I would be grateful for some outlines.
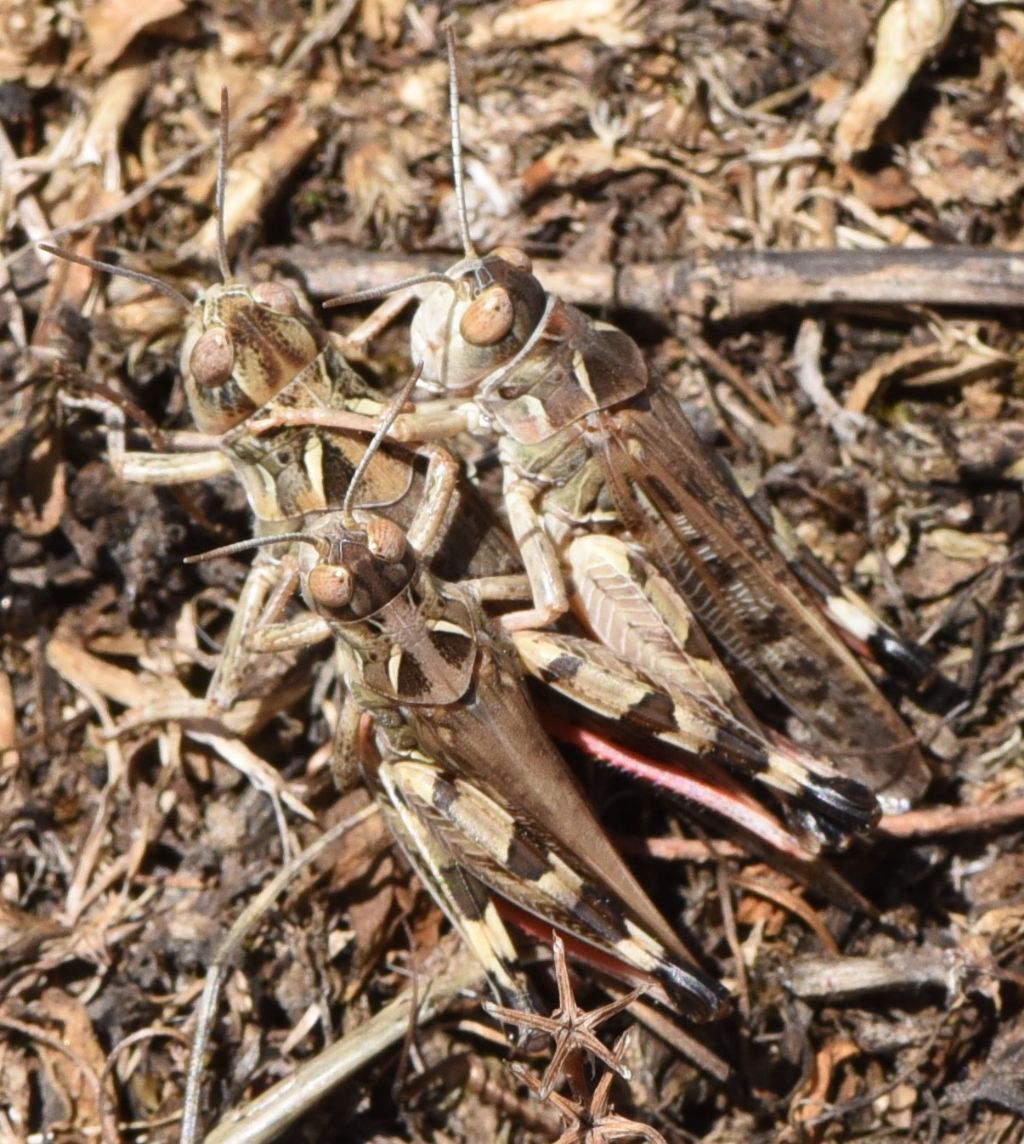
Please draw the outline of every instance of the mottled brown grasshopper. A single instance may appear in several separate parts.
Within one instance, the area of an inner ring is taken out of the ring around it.
[[[781,546],[759,506],[753,508],[720,458],[698,438],[675,397],[650,373],[636,344],[618,329],[588,317],[543,290],[523,252],[504,248],[479,258],[469,239],[463,198],[454,65],[452,61],[453,154],[466,257],[435,280],[411,323],[412,356],[427,392],[450,399],[448,409],[399,417],[391,433],[399,441],[427,441],[465,431],[495,439],[503,467],[505,507],[533,589],[533,607],[503,617],[508,630],[549,624],[572,608],[610,649],[636,662],[637,643],[621,622],[622,608],[650,606],[661,614],[659,637],[657,679],[669,686],[677,671],[693,668],[691,613],[734,671],[782,702],[811,729],[841,765],[820,764],[806,795],[822,819],[863,810],[863,782],[893,809],[904,807],[928,784],[928,769],[913,736],[838,634],[921,683],[933,671],[925,653],[893,632],[796,548]],[[613,562],[630,573],[621,579],[615,607],[593,581],[592,570],[577,538],[596,536],[619,550]],[[752,718],[727,689],[719,699],[740,721]]]
[[[302,308],[292,291],[274,281],[252,285],[228,281],[223,235],[219,243],[224,283],[210,287],[195,305],[162,283],[146,278],[189,310],[181,357],[186,394],[196,427],[211,438],[213,448],[192,455],[114,453],[119,469],[128,479],[163,484],[197,480],[232,470],[244,487],[253,512],[256,536],[269,536],[300,526],[306,515],[340,503],[366,450],[367,429],[382,405]],[[392,445],[370,452],[363,500],[408,528],[414,505],[433,493],[454,501],[445,526],[418,548],[433,570],[446,579],[508,573],[517,567],[514,550],[452,466],[441,464],[442,452],[422,457]],[[768,782],[814,810],[815,764],[782,745],[770,747],[741,725],[754,726],[724,672],[716,672],[716,689],[704,685],[704,675],[714,671],[709,648],[690,647],[674,675],[697,679],[702,689],[665,709],[637,704],[640,725],[704,757],[717,754],[743,770],[764,773]],[[296,554],[284,543],[261,552],[246,582],[207,695],[220,708],[230,707],[246,678],[256,623],[267,599],[289,596]],[[836,840],[872,821],[876,809],[868,796],[827,771],[821,803],[829,823],[824,833]],[[554,679],[548,665],[532,668],[607,716],[625,693],[621,685],[607,691],[608,673],[576,660],[570,679]],[[667,662],[658,625],[638,616],[650,603],[637,599],[630,622],[633,638],[626,651],[633,663]],[[646,685],[623,660],[616,668],[629,693],[643,693]],[[223,177],[226,147],[223,130],[219,169]],[[330,430],[313,423],[316,415],[332,420]],[[218,191],[217,219],[223,219],[222,189]],[[621,592],[616,609],[621,617],[626,604]],[[556,661],[562,668],[570,661],[567,652]],[[104,270],[121,270],[83,260]]]
[[[368,450],[366,426],[383,406],[303,309],[292,292],[276,282],[249,284],[229,281],[222,235],[219,242],[224,282],[209,287],[195,304],[158,280],[128,272],[173,297],[188,315],[181,359],[186,394],[195,426],[211,438],[212,448],[200,453],[113,453],[119,472],[128,479],[156,484],[184,483],[233,472],[246,490],[258,538],[280,538],[271,546],[263,546],[246,582],[207,697],[220,706],[229,707],[245,677],[250,654],[258,646],[259,622],[268,601],[285,600],[294,586],[294,569],[303,547],[284,535],[318,513],[342,503],[362,462],[361,498],[368,507],[386,510],[401,527],[412,528],[414,507],[435,497],[450,508],[433,514],[437,527],[413,537],[415,549],[431,571],[446,580],[512,574],[519,568],[513,543],[493,522],[444,449],[420,455],[393,445]],[[653,730],[698,754],[708,754],[716,743],[716,713],[711,708],[698,718],[666,701],[649,699],[635,706],[645,712],[642,729],[649,733],[654,710],[662,714]],[[314,412],[363,416],[361,427],[325,429],[308,424],[266,426],[290,410],[310,417]],[[615,664],[620,684],[628,680],[636,695],[645,689],[626,663]],[[124,273],[123,268],[73,257],[104,272]],[[739,740],[729,748],[734,756],[750,746]],[[223,218],[222,191],[218,192],[217,218]],[[580,676],[593,674],[590,659]],[[264,425],[258,434],[251,431],[257,420]],[[225,167],[223,139],[219,171]]]
[[[725,1002],[725,990],[690,963],[678,939],[613,848],[568,767],[542,729],[527,694],[515,648],[484,613],[476,586],[444,582],[425,568],[400,527],[384,517],[345,509],[325,514],[313,527],[285,538],[305,548],[300,585],[306,604],[338,642],[345,682],[357,710],[372,716],[375,731],[360,753],[361,769],[410,861],[469,945],[480,956],[502,998],[523,1005],[526,993],[511,941],[495,906],[494,895],[658,981],[678,1008],[699,1020],[714,1016]],[[263,650],[276,650],[310,638],[308,624],[265,626],[256,637]],[[412,531],[432,533],[440,504],[425,501]]]
[[[286,410],[356,413],[372,418],[385,409],[379,395],[356,373],[288,287],[276,282],[246,283],[230,279],[223,226],[228,112],[223,98],[217,191],[218,251],[222,282],[209,286],[194,303],[171,286],[151,276],[46,246],[41,249],[98,270],[143,281],[173,299],[187,314],[179,363],[194,427],[211,441],[209,449],[185,453],[124,452],[121,434],[112,434],[111,459],[119,475],[129,481],[159,485],[183,484],[233,473],[243,487],[253,515],[255,536],[264,537],[301,527],[306,515],[340,504],[366,451],[368,432],[343,428],[332,432],[309,426],[282,426],[257,436],[249,430],[253,421]],[[411,450],[389,443],[371,452],[359,485],[365,505],[386,509],[398,522],[408,527],[416,505],[435,489],[452,504],[447,526],[431,538],[421,538],[423,556],[437,573],[450,578],[515,571],[519,563],[509,540],[492,526],[492,517],[468,483],[458,481],[458,467],[444,450]],[[219,708],[229,708],[237,698],[247,675],[254,627],[268,599],[290,595],[295,561],[286,544],[261,550],[243,588],[207,696]]]
[[[194,426],[213,441],[210,450],[189,455],[116,453],[117,468],[126,479],[162,485],[204,479],[231,471],[246,490],[260,554],[251,571],[208,694],[220,706],[231,705],[250,653],[299,647],[336,634],[349,690],[375,716],[377,761],[363,768],[395,832],[431,890],[492,971],[508,1002],[523,1000],[513,947],[489,898],[496,891],[544,921],[561,925],[660,981],[678,1005],[696,1016],[711,1017],[724,1002],[725,990],[688,963],[682,945],[610,845],[566,765],[536,720],[511,643],[487,626],[477,590],[451,582],[484,575],[496,580],[519,569],[517,549],[490,517],[447,450],[370,444],[365,428],[384,408],[285,286],[231,282],[220,236],[222,283],[209,287],[195,304],[157,280],[131,273],[174,298],[188,314],[180,361]],[[304,558],[303,590],[310,608],[332,623],[260,624],[292,594]],[[287,411],[362,417],[354,428],[283,423]],[[365,528],[338,507],[358,484],[364,505],[390,514],[365,518]],[[336,761],[351,759],[355,727],[343,719]],[[125,273],[121,268],[52,251],[106,272]],[[339,600],[337,583],[348,574],[352,598]],[[295,532],[320,515],[324,522],[307,532]]]

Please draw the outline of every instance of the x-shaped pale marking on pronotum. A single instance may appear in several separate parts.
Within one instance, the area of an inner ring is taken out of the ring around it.
[[[610,1055],[610,1063],[615,1072],[606,1070],[584,1104],[555,1092],[549,1092],[546,1098],[564,1119],[566,1130],[554,1144],[610,1144],[614,1141],[633,1139],[645,1140],[652,1144],[666,1144],[665,1138],[653,1127],[609,1111],[610,1089],[616,1073],[622,1071],[621,1061],[631,1030],[627,1030],[618,1038]],[[533,1091],[540,1095],[545,1084],[520,1066],[512,1065],[514,1072]]]
[[[536,1090],[542,1100],[546,1100],[561,1081],[573,1052],[588,1052],[626,1080],[630,1080],[630,1074],[613,1051],[608,1049],[596,1035],[595,1029],[632,1004],[644,991],[641,987],[614,1001],[590,1011],[580,1009],[574,996],[562,940],[556,932],[553,937],[553,960],[559,996],[559,1005],[549,1016],[496,1006],[485,1002],[485,1009],[493,1018],[516,1026],[525,1032],[550,1036],[556,1045],[551,1060]]]

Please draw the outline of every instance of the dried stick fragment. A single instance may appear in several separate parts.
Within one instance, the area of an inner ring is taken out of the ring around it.
[[[925,306],[979,309],[1018,309],[1024,296],[1024,257],[1020,253],[971,247],[867,250],[735,250],[702,257],[625,265],[537,259],[534,269],[546,288],[572,304],[701,319],[731,320],[782,307],[853,305],[860,307]],[[433,256],[386,257],[329,245],[266,249],[261,256],[265,266],[301,277],[308,293],[318,297],[355,294],[440,268],[444,261]]]
[[[830,428],[841,445],[848,446],[855,443],[859,431],[863,428],[864,418],[841,407],[828,389],[821,362],[824,339],[822,323],[809,318],[802,321],[794,348],[795,374],[799,385],[811,400],[821,418]]]
[[[630,1016],[661,1040],[683,1059],[687,1060],[722,1085],[728,1084],[733,1073],[730,1064],[705,1044],[699,1036],[694,1036],[666,1014],[664,1010],[639,998],[630,1005]],[[614,997],[626,995],[611,982],[603,981],[603,988]]]
[[[795,959],[786,970],[786,988],[803,999],[828,998],[834,999],[855,997],[868,994],[933,986],[943,987],[951,995],[956,992],[964,975],[974,968],[959,949],[945,950],[922,948],[902,951],[886,957],[807,957]]]
[[[911,811],[901,815],[884,816],[878,825],[878,830],[890,837],[909,838],[990,830],[1013,825],[1024,819],[1024,797],[986,806],[940,807]]]

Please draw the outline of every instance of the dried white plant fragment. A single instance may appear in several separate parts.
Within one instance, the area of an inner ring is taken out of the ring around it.
[[[837,159],[844,161],[870,146],[878,126],[892,110],[923,63],[943,46],[964,0],[894,0],[882,15],[877,28],[874,61],[869,77],[852,98],[838,125],[835,138]]]
[[[466,41],[470,48],[476,50],[496,41],[511,39],[538,42],[550,42],[569,37],[594,37],[610,47],[628,48],[641,46],[645,41],[642,25],[642,13],[638,0],[541,0],[537,3],[517,6],[473,23]]]

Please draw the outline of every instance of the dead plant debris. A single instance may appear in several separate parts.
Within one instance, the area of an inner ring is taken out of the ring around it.
[[[695,4],[647,0],[499,1],[458,12],[469,207],[477,246],[521,243],[587,304],[628,328],[739,471],[764,487],[820,556],[933,651],[967,696],[954,712],[902,703],[936,770],[926,804],[832,860],[832,878],[810,885],[701,823],[603,774],[592,785],[645,881],[669,917],[686,922],[707,965],[743,991],[743,1009],[697,1035],[731,1073],[702,1071],[654,1021],[608,1049],[590,1027],[617,1011],[591,983],[578,1010],[560,959],[558,1001],[542,971],[537,985],[572,1026],[547,1074],[520,1074],[548,1103],[526,1115],[500,1037],[484,1038],[478,1001],[455,993],[473,972],[446,969],[445,921],[371,817],[277,899],[226,967],[201,1075],[202,1119],[209,1126],[298,1069],[307,1075],[326,1045],[354,1046],[377,1014],[382,1040],[355,1050],[330,1090],[270,1132],[288,1140],[352,1139],[681,1140],[1023,1140],[1024,797],[1024,385],[1020,304],[1024,129],[1024,16],[1012,5],[930,1]],[[184,568],[182,557],[248,534],[245,501],[229,478],[163,491],[116,481],[107,463],[109,428],[126,425],[130,444],[196,448],[177,374],[179,310],[149,287],[42,256],[40,240],[152,272],[190,296],[217,276],[212,205],[219,91],[226,86],[233,106],[226,233],[239,275],[270,266],[313,296],[358,289],[383,255],[399,266],[446,265],[458,248],[439,24],[453,5],[403,0],[340,0],[336,4],[34,1],[6,4],[0,14],[0,181],[3,211],[0,383],[0,1139],[175,1141],[200,993],[232,921],[289,860],[354,810],[332,790],[325,744],[337,714],[330,662],[266,662],[230,713],[218,718],[202,701],[249,557]],[[400,320],[368,349],[360,369],[384,387],[408,371],[407,326]],[[450,983],[445,1015],[421,1027],[414,1021],[433,980]],[[575,1058],[572,1096],[557,1091],[566,1057]],[[465,1053],[487,1066],[435,1071]]]

